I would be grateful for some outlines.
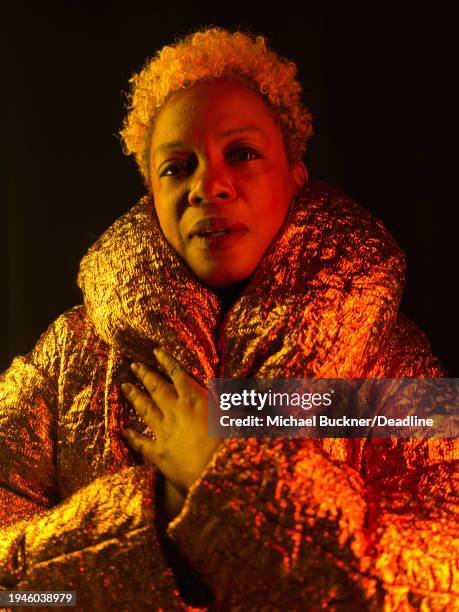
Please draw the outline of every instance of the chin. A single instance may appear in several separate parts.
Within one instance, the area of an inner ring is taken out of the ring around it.
[[[196,276],[201,280],[201,282],[210,288],[221,289],[225,289],[242,282],[248,279],[251,275],[253,271],[252,270],[248,271],[241,270],[236,272],[233,268],[232,270],[199,271],[195,271]]]

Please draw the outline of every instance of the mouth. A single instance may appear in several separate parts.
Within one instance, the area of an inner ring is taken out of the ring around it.
[[[249,231],[247,226],[238,221],[232,219],[219,217],[214,217],[201,220],[194,224],[189,234],[189,240],[195,242],[199,249],[210,251],[224,250],[236,244]]]
[[[221,236],[235,232],[248,231],[248,228],[243,224],[237,221],[227,218],[219,218],[215,217],[201,220],[194,224],[189,234],[190,239],[196,236],[199,237],[206,237]]]

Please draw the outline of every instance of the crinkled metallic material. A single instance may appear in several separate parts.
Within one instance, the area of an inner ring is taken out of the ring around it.
[[[135,359],[157,367],[152,348],[162,346],[204,384],[209,377],[436,377],[445,375],[420,329],[397,312],[404,281],[404,255],[379,221],[340,193],[321,183],[310,183],[293,203],[287,221],[245,289],[227,313],[214,293],[201,285],[164,239],[157,222],[152,201],[148,195],[110,227],[82,259],[79,280],[85,303],[65,313],[48,328],[29,355],[17,357],[0,380],[0,589],[76,590],[78,610],[192,610],[164,556],[155,531],[156,468],[141,465],[119,434],[121,425],[148,431],[120,393],[120,383],[134,380],[127,366]],[[168,526],[168,536],[187,561],[192,573],[212,592],[211,610],[458,610],[457,472],[458,444],[456,439],[369,440],[225,439],[188,495],[182,513]]]

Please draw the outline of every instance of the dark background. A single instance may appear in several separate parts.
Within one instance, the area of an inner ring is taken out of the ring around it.
[[[456,346],[458,333],[457,258],[457,118],[456,29],[450,4],[433,3],[429,10],[419,4],[372,2],[366,6],[345,2],[302,2],[300,15],[294,3],[278,3],[278,7],[227,4],[206,10],[195,3],[90,2],[73,0],[56,3],[15,2],[13,7],[2,9],[6,62],[2,71],[7,137],[5,175],[6,195],[3,218],[2,286],[7,296],[2,300],[0,369],[4,369],[15,354],[28,352],[40,334],[57,315],[82,300],[75,282],[80,258],[101,232],[145,191],[132,159],[123,157],[117,135],[124,114],[122,91],[126,91],[128,79],[156,49],[191,30],[204,25],[241,26],[268,36],[276,50],[297,62],[305,100],[314,114],[314,132],[306,160],[312,178],[321,178],[342,189],[382,219],[408,255],[408,275],[402,309],[426,331],[436,352],[454,377],[459,375]]]

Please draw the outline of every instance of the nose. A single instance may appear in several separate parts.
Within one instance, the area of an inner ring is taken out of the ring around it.
[[[207,161],[201,165],[192,176],[192,180],[189,193],[188,199],[191,206],[201,206],[214,203],[223,203],[232,201],[235,196],[235,189],[229,172],[217,164],[210,161]]]

